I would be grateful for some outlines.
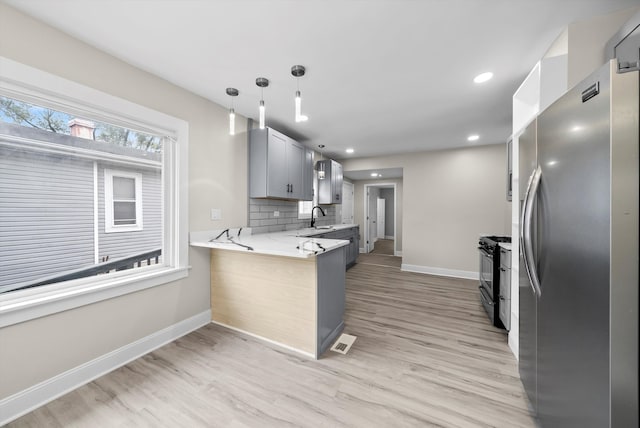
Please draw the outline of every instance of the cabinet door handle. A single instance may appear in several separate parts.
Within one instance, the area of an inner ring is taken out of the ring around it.
[[[291,184],[290,187],[291,190],[289,191],[293,193],[293,184]]]

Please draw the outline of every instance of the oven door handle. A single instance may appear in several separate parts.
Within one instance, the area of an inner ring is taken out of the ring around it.
[[[492,257],[492,254],[487,251],[487,250],[482,247],[478,247],[478,250],[484,255],[490,258]]]
[[[521,246],[525,268],[534,292],[539,298],[541,295],[541,290],[539,278],[535,266],[535,260],[533,256],[532,230],[533,210],[533,206],[538,190],[541,179],[541,169],[539,165],[530,177],[524,199],[520,233],[521,237]]]
[[[481,284],[479,287],[479,288],[481,296],[481,299],[485,301],[488,305],[493,306],[495,305],[494,301],[492,300],[485,289]]]

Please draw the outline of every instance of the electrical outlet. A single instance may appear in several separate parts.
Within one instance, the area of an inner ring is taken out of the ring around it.
[[[222,220],[221,209],[218,209],[212,208],[210,214],[211,220]]]
[[[273,214],[274,217],[278,217],[280,216],[280,212],[278,211],[274,211]]]

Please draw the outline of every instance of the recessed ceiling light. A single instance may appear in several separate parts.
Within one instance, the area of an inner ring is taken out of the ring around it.
[[[373,177],[377,177],[378,175],[378,174],[374,172],[375,173],[371,173],[372,178]]]
[[[354,149],[352,148],[348,148],[345,150],[347,154],[348,152],[349,154],[354,153]]]
[[[478,75],[473,79],[475,83],[481,83],[485,82],[489,80],[493,77],[493,73],[491,72],[485,72]]]
[[[479,139],[479,135],[471,135],[469,136],[468,136],[467,140],[470,141],[477,141]]]

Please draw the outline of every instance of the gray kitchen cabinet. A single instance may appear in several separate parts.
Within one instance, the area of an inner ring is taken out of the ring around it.
[[[304,157],[303,176],[303,194],[301,199],[307,201],[312,201],[314,196],[314,184],[313,186],[314,174],[313,151],[305,147]]]
[[[500,246],[500,252],[499,283],[500,287],[499,302],[499,316],[506,330],[510,330],[511,298],[511,251]]]
[[[325,174],[325,179],[318,179],[318,204],[342,204],[342,198],[343,172],[342,165],[333,160],[328,159],[320,161],[324,166]]]
[[[359,227],[357,226],[351,228],[343,229],[312,236],[315,238],[336,239],[343,240],[348,240],[350,241],[349,245],[345,248],[345,263],[346,269],[350,268],[356,263],[359,252]]]
[[[298,142],[271,128],[255,129],[250,131],[249,142],[249,172],[250,198],[272,198],[301,200],[305,198],[305,173],[309,174],[305,167],[306,148]]]
[[[512,201],[513,172],[513,144],[511,138],[507,143],[507,165],[506,188],[506,197],[507,201]]]

